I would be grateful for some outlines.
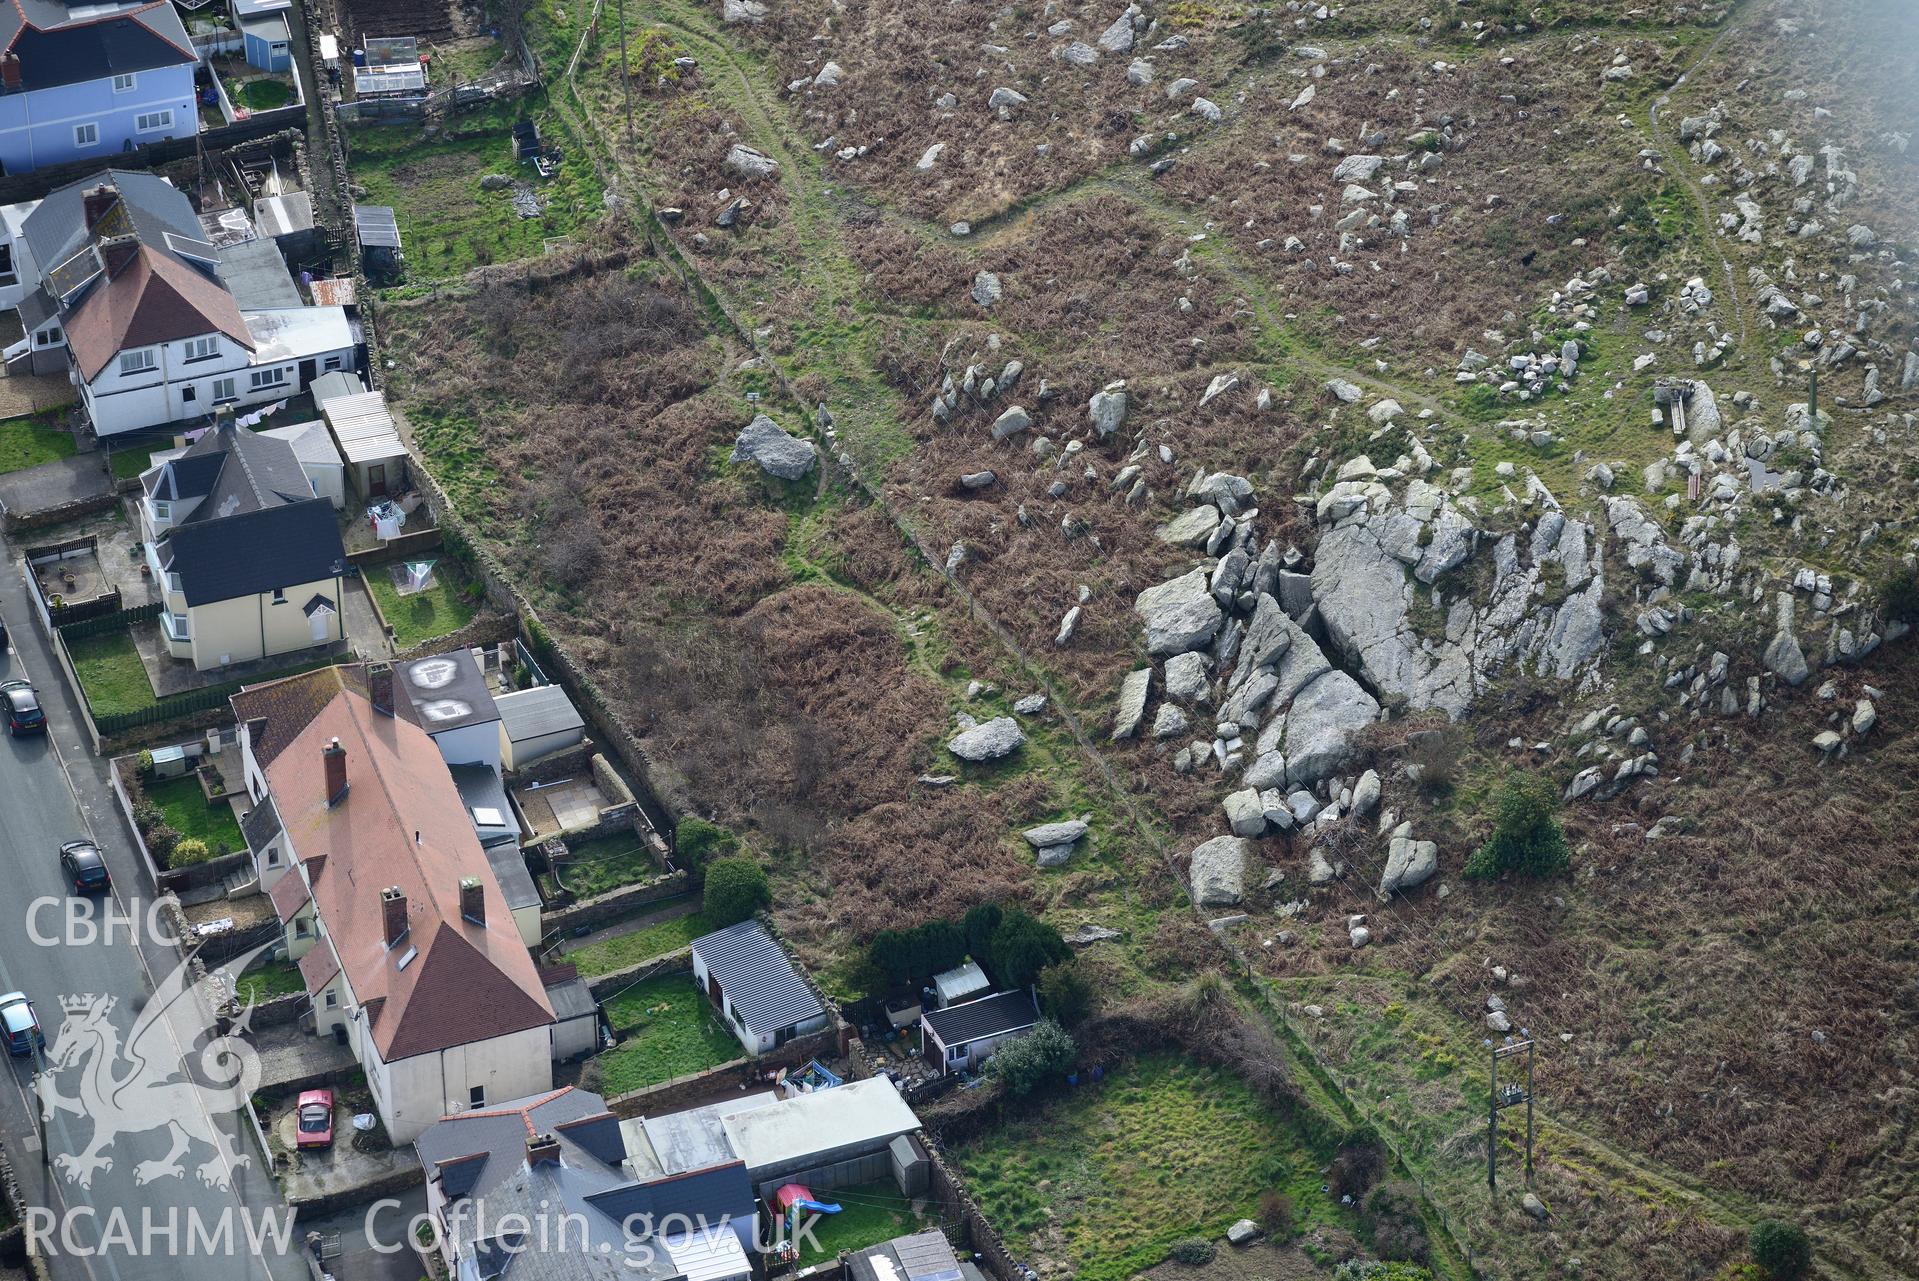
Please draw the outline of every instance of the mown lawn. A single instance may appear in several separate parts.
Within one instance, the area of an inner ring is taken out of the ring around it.
[[[1120,1281],[1161,1262],[1174,1241],[1196,1235],[1217,1239],[1234,1220],[1254,1214],[1261,1192],[1277,1187],[1292,1197],[1298,1226],[1345,1221],[1321,1189],[1320,1164],[1294,1133],[1235,1076],[1168,1056],[1154,1056],[1116,1073],[1099,1085],[1086,1084],[956,1148],[953,1155],[987,1218],[1001,1229],[1016,1254],[1031,1250],[1070,1269],[1082,1281]]]
[[[62,415],[56,412],[10,419],[0,422],[0,473],[16,471],[73,455],[77,451],[73,436],[59,427]]]
[[[565,959],[578,967],[581,974],[591,977],[608,973],[677,951],[688,946],[696,939],[718,928],[703,912],[695,912],[689,915],[659,922],[636,931],[591,943],[567,952]]]
[[[435,582],[425,590],[402,596],[393,582],[387,566],[374,566],[367,570],[365,580],[387,623],[394,630],[396,645],[405,649],[451,633],[466,625],[477,612],[477,603],[467,598],[456,581],[436,574]]]
[[[602,211],[601,188],[590,163],[569,141],[558,136],[559,122],[536,98],[458,119],[457,129],[477,136],[422,142],[419,129],[401,125],[370,126],[350,133],[352,178],[368,192],[362,203],[393,206],[399,223],[408,278],[417,281],[457,276],[479,266],[541,256],[546,240],[567,236],[597,218]],[[546,181],[515,159],[510,132],[515,108],[528,110],[543,132],[567,153],[558,176]],[[543,202],[539,216],[521,218],[509,190],[483,190],[480,184],[487,175],[504,175],[537,191]]]
[[[842,1189],[814,1189],[815,1198],[825,1204],[839,1204],[841,1212],[830,1215],[803,1213],[800,1232],[792,1234],[800,1248],[799,1267],[804,1267],[837,1257],[841,1251],[856,1251],[901,1236],[938,1226],[938,1220],[914,1213],[910,1199],[901,1196],[893,1183],[884,1181]]]
[[[96,717],[142,711],[156,702],[153,690],[130,632],[114,631],[67,641],[68,651],[88,703]]]
[[[169,441],[157,446],[135,446],[115,451],[110,457],[111,470],[116,481],[135,479],[151,465],[151,454],[158,449],[172,448]]]
[[[739,1042],[722,1026],[687,972],[653,978],[626,990],[605,1004],[608,1020],[624,1040],[601,1058],[605,1093],[615,1095],[701,1071],[744,1056]]]
[[[189,776],[163,780],[149,780],[145,786],[146,796],[163,810],[166,822],[184,838],[199,839],[217,856],[223,843],[229,853],[245,848],[244,838],[230,806],[223,802],[209,805],[196,778]]]
[[[560,879],[567,889],[580,898],[589,898],[660,874],[661,868],[644,841],[637,834],[625,833],[602,837],[583,842],[568,842],[569,858],[561,867]]]
[[[280,961],[254,965],[237,978],[236,991],[240,1001],[259,1003],[283,995],[304,991],[304,981],[296,965],[290,962]]]

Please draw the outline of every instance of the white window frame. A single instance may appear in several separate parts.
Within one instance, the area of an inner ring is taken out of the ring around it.
[[[174,122],[174,112],[169,108],[140,113],[136,117],[136,131],[142,133],[160,132],[172,129]],[[148,124],[151,119],[154,123]]]
[[[119,355],[119,373],[123,376],[128,376],[157,371],[159,367],[158,356],[153,348],[143,348],[134,350],[122,351]]]
[[[113,76],[112,91],[117,94],[131,92],[137,87],[137,73],[124,73]]]
[[[273,389],[285,386],[289,381],[289,372],[283,366],[250,371],[250,390],[257,391]]]
[[[212,358],[218,355],[217,341],[212,335],[189,339],[183,344],[184,358],[188,363]]]
[[[92,148],[100,145],[100,132],[98,122],[89,121],[73,125],[74,145],[78,148]]]
[[[162,522],[171,522],[171,500],[152,500],[151,504],[154,520]]]
[[[236,379],[232,377],[214,379],[211,386],[212,400],[216,405],[237,400]]]

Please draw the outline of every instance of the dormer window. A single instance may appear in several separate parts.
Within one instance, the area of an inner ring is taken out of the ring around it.
[[[137,84],[137,74],[115,74],[112,87],[114,93],[124,93],[133,91]]]
[[[218,354],[217,343],[212,336],[189,339],[184,345],[184,357],[186,361],[191,362],[213,358]]]
[[[132,375],[157,370],[158,364],[156,352],[151,348],[121,352],[119,359],[119,370],[122,375]]]
[[[153,517],[158,522],[169,522],[171,518],[171,502],[164,500],[153,500],[151,504]]]

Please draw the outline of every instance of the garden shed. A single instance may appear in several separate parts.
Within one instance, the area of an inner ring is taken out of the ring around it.
[[[1003,1042],[1029,1032],[1039,1021],[1039,1013],[1030,993],[1024,990],[999,994],[928,1012],[923,1019],[924,1055],[943,1072],[977,1071]]]
[[[583,742],[585,735],[584,720],[560,685],[544,685],[497,695],[494,701],[500,715],[501,754],[502,764],[507,770],[517,770],[529,763]]]
[[[696,939],[691,946],[694,981],[707,995],[749,1055],[765,1053],[795,1038],[824,1028],[829,1020],[818,997],[760,921],[748,920]]]

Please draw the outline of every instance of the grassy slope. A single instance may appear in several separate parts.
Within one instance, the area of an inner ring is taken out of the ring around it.
[[[600,214],[600,189],[591,168],[582,163],[566,163],[555,179],[543,182],[514,159],[510,129],[514,117],[508,106],[458,119],[458,131],[475,136],[422,141],[418,130],[408,126],[370,126],[350,133],[352,178],[367,189],[366,202],[395,207],[405,248],[409,278],[418,281],[461,275],[474,267],[541,255],[546,240],[570,235]],[[506,175],[533,186],[547,202],[540,217],[523,218],[515,211],[508,190],[483,191],[479,183],[489,174]],[[514,105],[530,111],[548,132],[552,121],[535,100]]]

